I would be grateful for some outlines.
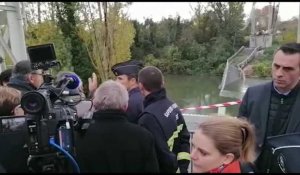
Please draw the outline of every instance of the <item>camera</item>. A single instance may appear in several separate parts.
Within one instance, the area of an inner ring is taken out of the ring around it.
[[[47,73],[49,69],[55,66],[60,66],[60,63],[56,59],[54,46],[51,42],[50,44],[46,44],[28,47],[27,49],[33,70],[42,69],[43,71],[44,83],[40,88],[35,91],[31,91],[24,94],[21,99],[21,106],[26,115],[26,120],[28,135],[27,144],[28,154],[27,165],[30,172],[78,172],[79,168],[73,157],[75,152],[74,143],[74,124],[76,121],[76,110],[75,106],[77,102],[66,101],[63,97],[70,94],[66,93],[66,89],[76,89],[79,85],[80,80],[79,77],[71,75],[66,76],[55,87],[53,84],[53,78],[51,74]],[[71,94],[75,96],[80,94]]]
[[[45,44],[32,46],[27,47],[27,50],[32,66],[33,69],[40,69],[47,70],[52,67],[56,66],[60,64],[56,59],[56,57],[54,45],[53,43],[47,43],[49,44]]]

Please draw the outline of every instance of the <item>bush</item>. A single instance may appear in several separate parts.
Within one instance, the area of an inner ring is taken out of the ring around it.
[[[254,65],[253,66],[254,74],[259,77],[270,77],[271,75],[271,62],[267,60],[265,60],[263,61],[258,63]]]

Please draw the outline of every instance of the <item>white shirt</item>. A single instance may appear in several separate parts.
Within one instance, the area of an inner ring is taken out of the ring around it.
[[[288,91],[284,93],[279,92],[279,90],[274,86],[274,82],[273,85],[273,86],[276,92],[279,94],[287,96],[291,91],[291,90]]]

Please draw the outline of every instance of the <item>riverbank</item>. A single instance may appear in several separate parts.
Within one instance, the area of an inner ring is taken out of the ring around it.
[[[246,78],[259,78],[266,79],[271,78],[272,74],[271,73],[271,62],[265,62],[267,63],[261,62],[263,63],[256,63],[247,65],[243,70]]]
[[[258,55],[256,59],[255,59],[246,66],[243,70],[246,77],[247,78],[260,78],[264,79],[267,78],[271,78],[272,74],[272,63],[274,51],[278,48],[278,45],[274,45],[274,46],[265,49],[262,53]]]

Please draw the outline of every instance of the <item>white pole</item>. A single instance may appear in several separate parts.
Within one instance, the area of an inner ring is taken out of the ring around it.
[[[256,30],[255,32],[256,28],[256,22],[255,17],[256,19],[255,10],[255,6],[256,2],[253,2],[252,7],[251,14],[250,19],[251,17],[251,35],[253,35],[254,37]]]
[[[218,114],[221,115],[225,115],[226,113],[226,107],[218,107]]]
[[[27,56],[25,40],[24,32],[23,27],[23,19],[21,13],[20,6],[20,2],[6,2],[5,1],[6,5],[11,6],[15,8],[15,11],[7,11],[7,20],[9,32],[11,48],[11,50],[13,54],[16,59],[16,61],[19,61],[28,59]]]
[[[297,38],[297,43],[300,43],[300,1],[299,3],[299,7],[298,20],[298,25]]]
[[[272,18],[273,7],[272,2],[269,3],[269,7],[268,22],[267,31],[270,35],[271,33],[271,28],[273,19]]]

